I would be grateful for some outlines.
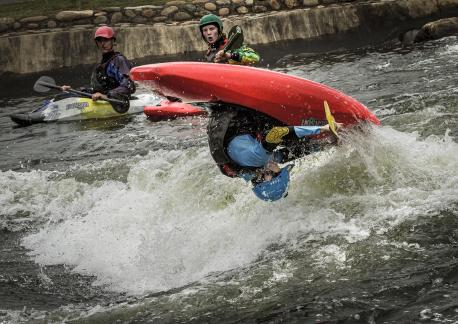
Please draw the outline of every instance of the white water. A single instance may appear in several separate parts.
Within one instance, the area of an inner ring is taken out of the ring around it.
[[[373,129],[370,135],[349,135],[342,146],[304,158],[293,169],[289,197],[277,203],[267,203],[257,200],[243,180],[233,180],[220,175],[209,156],[207,148],[193,148],[182,151],[154,151],[144,157],[136,157],[125,161],[130,167],[127,183],[105,180],[87,184],[49,172],[33,171],[28,173],[0,172],[1,187],[0,194],[2,215],[12,215],[20,209],[31,214],[28,218],[43,223],[38,231],[25,237],[23,243],[34,260],[41,265],[66,264],[78,273],[96,276],[95,284],[102,285],[112,290],[138,294],[178,287],[203,278],[215,271],[223,271],[249,265],[273,243],[293,244],[301,237],[321,239],[326,236],[340,235],[350,242],[364,239],[373,231],[381,233],[401,222],[445,208],[458,201],[458,147],[447,134],[421,139],[414,133],[403,133],[387,127]],[[327,262],[345,262],[344,252],[336,246],[323,244],[310,261],[318,267]],[[82,169],[95,167],[88,165],[80,165]],[[20,219],[17,226],[27,226]]]

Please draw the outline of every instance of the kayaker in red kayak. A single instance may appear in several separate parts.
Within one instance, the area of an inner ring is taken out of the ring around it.
[[[105,26],[101,26],[95,31],[94,38],[96,44],[102,55],[102,61],[95,66],[91,79],[91,88],[85,88],[82,90],[92,93],[92,99],[95,101],[101,99],[113,98],[114,99],[122,100],[126,104],[113,106],[116,111],[120,113],[125,113],[129,108],[129,100],[131,95],[135,92],[136,88],[134,82],[130,79],[129,74],[132,65],[121,53],[114,51],[116,36],[114,31],[111,27]],[[72,87],[64,85],[61,90],[66,91]]]
[[[223,174],[229,177],[239,177],[251,182],[253,186],[252,190],[257,197],[265,201],[276,201],[286,196],[290,179],[289,172],[293,165],[291,164],[281,168],[278,163],[286,163],[303,156],[323,149],[324,145],[331,144],[328,140],[316,141],[310,141],[310,136],[318,135],[326,132],[330,132],[329,125],[317,126],[274,126],[279,123],[267,116],[247,109],[222,105],[212,110],[212,117],[209,121],[207,129],[210,151],[213,158]],[[335,123],[336,128],[340,128],[343,124]]]

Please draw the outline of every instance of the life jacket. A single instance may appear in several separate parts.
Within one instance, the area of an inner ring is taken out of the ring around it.
[[[228,177],[236,177],[241,173],[253,173],[259,167],[243,167],[234,162],[228,155],[226,149],[229,142],[236,136],[245,134],[249,134],[261,141],[263,135],[261,127],[263,127],[263,122],[259,122],[254,114],[248,110],[237,106],[229,106],[222,104],[216,104],[218,107],[213,107],[208,121],[207,130],[210,152],[213,158],[217,164],[221,172]]]
[[[116,88],[119,86],[119,82],[115,78],[108,76],[107,72],[107,68],[110,63],[116,58],[120,56],[125,59],[121,53],[117,52],[111,52],[111,56],[109,56],[107,60],[104,56],[101,63],[97,64],[92,74],[91,79],[91,85],[94,91],[97,92],[106,93],[111,90]],[[131,62],[128,61],[131,68],[132,66]]]
[[[225,47],[229,40],[228,40],[224,34],[215,42],[216,43],[210,45],[205,55],[205,60],[208,62],[214,62],[214,59],[217,53]]]

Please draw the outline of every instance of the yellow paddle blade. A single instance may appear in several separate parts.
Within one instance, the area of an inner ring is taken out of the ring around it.
[[[330,129],[334,135],[338,138],[338,136],[335,125],[335,120],[331,112],[328,104],[327,101],[324,101],[324,105],[326,118],[329,125]]]

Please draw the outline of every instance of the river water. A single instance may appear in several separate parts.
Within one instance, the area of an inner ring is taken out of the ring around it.
[[[116,323],[458,323],[458,38],[450,37],[405,49],[389,46],[316,55],[296,54],[278,58],[268,68],[317,81],[338,89],[362,102],[380,118],[382,125],[364,134],[345,134],[341,146],[306,157],[295,164],[288,197],[277,203],[265,203],[257,199],[243,181],[230,179],[220,175],[209,154],[205,132],[206,118],[189,118],[150,123],[142,114],[116,120],[32,125],[28,127],[14,127],[7,114],[33,110],[44,99],[31,92],[32,80],[8,80],[8,92],[2,87],[0,102],[0,323],[43,322]],[[79,70],[68,83],[75,84],[88,76]],[[69,75],[60,75],[61,84]]]

